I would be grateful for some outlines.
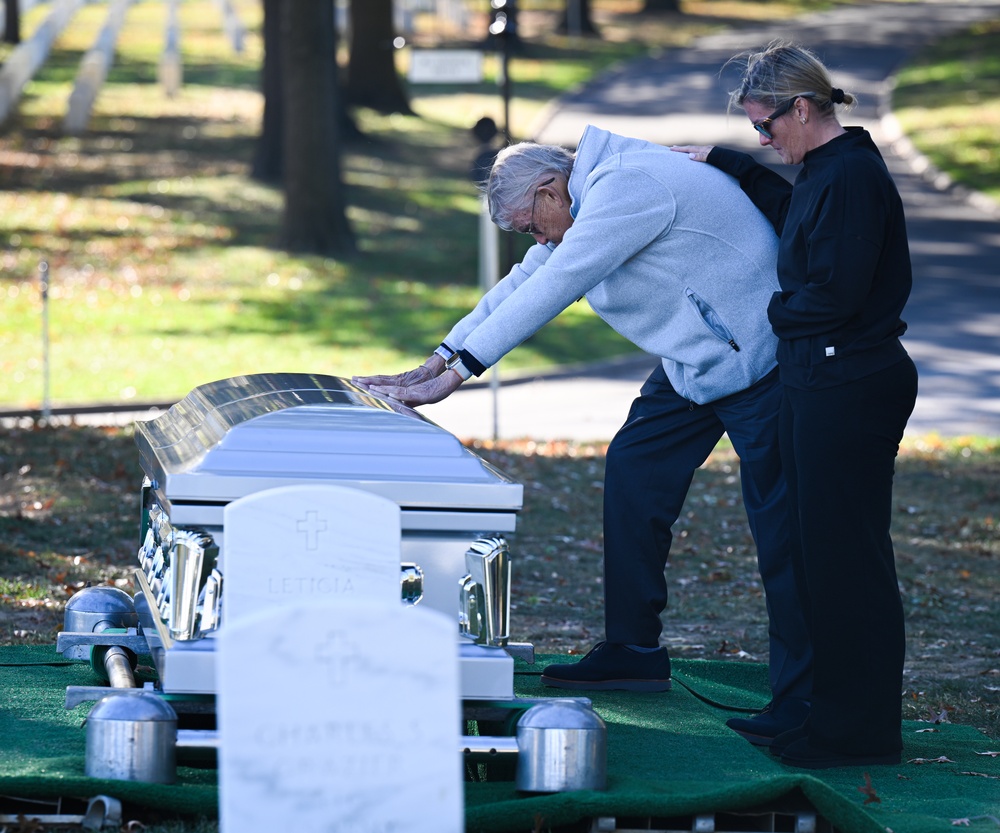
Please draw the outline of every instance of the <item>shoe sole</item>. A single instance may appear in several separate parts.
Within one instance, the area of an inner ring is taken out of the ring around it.
[[[730,727],[736,733],[755,746],[765,747],[770,748],[774,742],[775,738],[768,736],[755,734]]]
[[[620,690],[642,692],[658,692],[669,691],[672,686],[672,680],[652,680],[628,679],[593,681],[580,681],[560,679],[541,675],[540,679],[543,684],[552,687],[576,690]]]
[[[780,758],[781,763],[798,768],[815,769],[841,768],[846,767],[888,765],[897,765],[901,763],[901,755],[897,753],[881,756],[832,756],[825,758],[807,759],[793,758],[783,755]]]

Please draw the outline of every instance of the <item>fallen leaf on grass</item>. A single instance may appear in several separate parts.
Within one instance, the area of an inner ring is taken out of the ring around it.
[[[867,772],[863,775],[865,782],[864,786],[857,787],[857,790],[866,796],[864,803],[866,805],[874,803],[881,803],[881,801],[872,785],[871,776]]]
[[[756,659],[753,655],[747,652],[735,644],[731,643],[727,640],[723,640],[715,652],[720,655],[726,655],[738,659]]]

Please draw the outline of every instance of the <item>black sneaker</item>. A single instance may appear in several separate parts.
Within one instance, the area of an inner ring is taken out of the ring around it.
[[[804,725],[809,713],[809,703],[803,700],[790,698],[773,701],[760,713],[752,717],[738,717],[729,719],[725,724],[754,745],[770,747],[778,736]]]
[[[548,665],[542,672],[541,682],[546,685],[559,688],[585,690],[621,690],[651,692],[668,691],[671,687],[671,675],[670,662],[667,650],[662,647],[650,652],[639,652],[621,644],[600,642],[577,663]]]

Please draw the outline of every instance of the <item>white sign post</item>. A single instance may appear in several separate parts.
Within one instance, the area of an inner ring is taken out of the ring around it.
[[[481,206],[479,229],[479,275],[480,289],[484,294],[494,287],[499,280],[499,230],[490,217],[488,203],[485,197],[481,201]],[[499,361],[490,368],[490,386],[492,402],[493,440],[499,440]]]
[[[482,61],[482,52],[475,50],[447,49],[412,49],[410,55],[410,65],[407,79],[412,83],[467,84],[479,84],[483,79]]]

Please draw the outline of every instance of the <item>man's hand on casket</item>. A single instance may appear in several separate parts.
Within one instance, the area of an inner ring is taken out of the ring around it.
[[[435,352],[420,367],[398,374],[392,375],[358,376],[352,377],[352,382],[368,389],[376,387],[388,387],[405,388],[419,384],[439,376],[445,368],[445,360]]]
[[[413,406],[436,403],[446,398],[460,386],[463,380],[457,372],[450,370],[432,379],[409,386],[371,385],[369,389],[376,394],[389,397],[409,406]]]

